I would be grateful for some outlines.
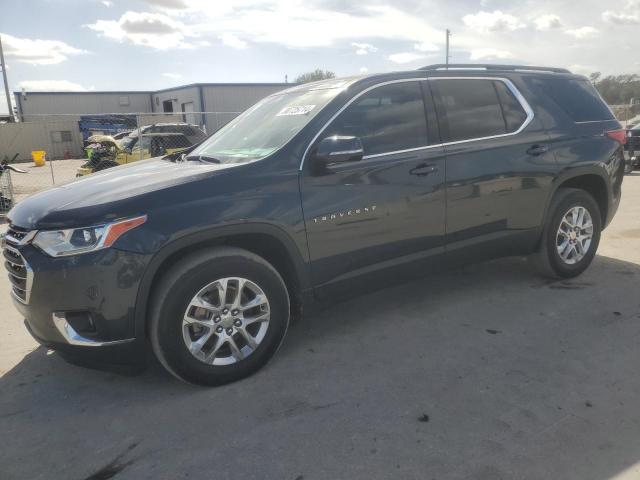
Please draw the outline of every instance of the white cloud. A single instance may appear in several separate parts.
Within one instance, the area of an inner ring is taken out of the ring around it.
[[[369,72],[369,69],[366,67],[361,67],[359,70],[359,71],[361,74],[365,74]]]
[[[109,8],[113,6],[113,2],[109,0],[102,0],[101,2],[105,7]]]
[[[239,38],[235,35],[230,33],[225,33],[218,38],[227,46],[237,49],[246,49],[248,46],[247,42]]]
[[[360,43],[355,42],[351,43],[351,45],[356,48],[356,54],[361,56],[366,55],[370,53],[374,53],[378,51],[378,48],[370,44],[366,43]]]
[[[554,14],[547,14],[536,18],[534,21],[537,30],[542,31],[546,31],[561,28],[563,24],[559,16]]]
[[[48,65],[57,64],[63,62],[73,55],[79,55],[87,51],[73,47],[62,41],[23,38],[19,38],[8,34],[1,34],[5,57],[9,59],[13,58],[18,61],[35,65]]]
[[[320,2],[310,3],[299,0],[267,0],[257,1],[240,0],[240,7],[234,1],[234,9],[228,9],[221,3],[202,0],[193,0],[190,4],[194,10],[189,13],[190,18],[196,18],[197,22],[190,26],[191,31],[204,35],[209,34],[218,35],[222,32],[231,32],[255,43],[273,43],[289,48],[310,48],[334,46],[344,42],[363,43],[372,39],[383,40],[395,40],[415,42],[428,41],[439,42],[442,37],[440,30],[433,28],[425,19],[395,7],[376,4],[363,4],[358,11],[331,9],[321,6]]]
[[[603,13],[602,17],[605,22],[621,25],[636,25],[640,24],[640,0],[628,0],[624,8],[621,8],[620,11],[614,11],[608,10]]]
[[[93,89],[93,87],[88,88],[80,84],[66,80],[26,80],[18,83],[18,87],[20,90],[33,91],[88,91]]]
[[[176,80],[182,78],[182,75],[177,73],[173,73],[167,72],[161,74],[164,76],[164,77]]]
[[[598,70],[596,67],[588,65],[574,64],[573,64],[568,67],[568,69],[574,73],[585,75],[587,75],[594,72]]]
[[[602,15],[603,20],[607,22],[619,25],[636,25],[640,24],[640,13],[633,14],[621,13],[610,11],[605,11]]]
[[[473,30],[481,33],[514,31],[525,27],[525,24],[521,22],[519,18],[513,15],[504,13],[498,9],[493,12],[489,12],[481,11],[476,14],[465,15],[462,20],[466,26]]]
[[[439,51],[439,47],[433,43],[429,42],[420,42],[422,43],[418,43],[414,44],[414,49],[421,52],[435,52]]]
[[[189,7],[188,3],[184,0],[142,0],[153,6],[170,9],[175,9],[179,10],[182,9],[186,9]]]
[[[471,51],[470,58],[472,61],[481,60],[485,60],[506,59],[513,58],[513,54],[509,51],[491,48],[482,48],[478,49],[474,49]]]
[[[176,48],[184,48],[188,49],[208,45],[208,42],[200,41],[196,42],[187,40],[187,37],[195,36],[182,22],[162,13],[126,11],[117,21],[109,20],[99,20],[93,24],[85,25],[90,29],[98,32],[108,38],[122,42],[127,41],[134,44],[160,50]]]
[[[399,64],[404,64],[409,63],[426,58],[426,56],[420,54],[409,52],[402,52],[400,53],[393,54],[388,57],[390,61]]]
[[[590,26],[585,26],[579,28],[566,30],[565,33],[572,36],[577,39],[584,39],[592,37],[598,34],[600,31],[595,28]]]

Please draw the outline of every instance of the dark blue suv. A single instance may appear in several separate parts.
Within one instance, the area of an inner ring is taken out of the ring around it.
[[[547,275],[572,278],[585,270],[594,258],[602,232],[619,206],[624,167],[624,131],[587,79],[564,70],[538,67],[437,65],[413,71],[331,80],[297,86],[265,98],[199,145],[183,153],[118,167],[32,196],[12,209],[4,254],[15,304],[26,319],[26,326],[38,341],[70,358],[82,357],[121,363],[139,359],[149,344],[159,361],[178,378],[194,383],[212,385],[233,381],[255,372],[275,354],[285,335],[291,317],[315,301],[407,279],[446,265],[511,255],[530,255]]]

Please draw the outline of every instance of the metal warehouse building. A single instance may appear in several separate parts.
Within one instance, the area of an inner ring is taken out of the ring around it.
[[[29,158],[31,151],[41,149],[47,151],[50,158],[60,158],[70,155],[77,156],[82,154],[82,135],[79,128],[80,117],[87,115],[116,114],[143,114],[138,120],[144,124],[163,122],[183,122],[201,125],[209,133],[213,132],[259,100],[273,93],[292,86],[286,83],[197,83],[155,91],[100,91],[78,92],[14,92],[18,123],[0,125],[0,158],[18,153],[20,158]],[[208,112],[203,114],[193,112]]]

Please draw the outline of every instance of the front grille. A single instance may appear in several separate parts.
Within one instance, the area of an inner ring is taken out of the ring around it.
[[[16,247],[32,236],[32,232],[10,225],[5,236],[6,245],[3,251],[4,265],[8,273],[13,295],[20,301],[26,304],[28,303],[32,285],[33,275],[31,268]]]
[[[6,233],[5,238],[9,244],[18,244],[24,240],[30,232],[30,231],[24,229],[13,225],[10,225]]]

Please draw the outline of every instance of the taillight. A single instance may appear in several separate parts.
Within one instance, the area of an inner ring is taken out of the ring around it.
[[[621,145],[625,145],[627,141],[627,135],[626,130],[622,129],[617,129],[619,130],[615,130],[604,132],[607,137],[616,141]]]

